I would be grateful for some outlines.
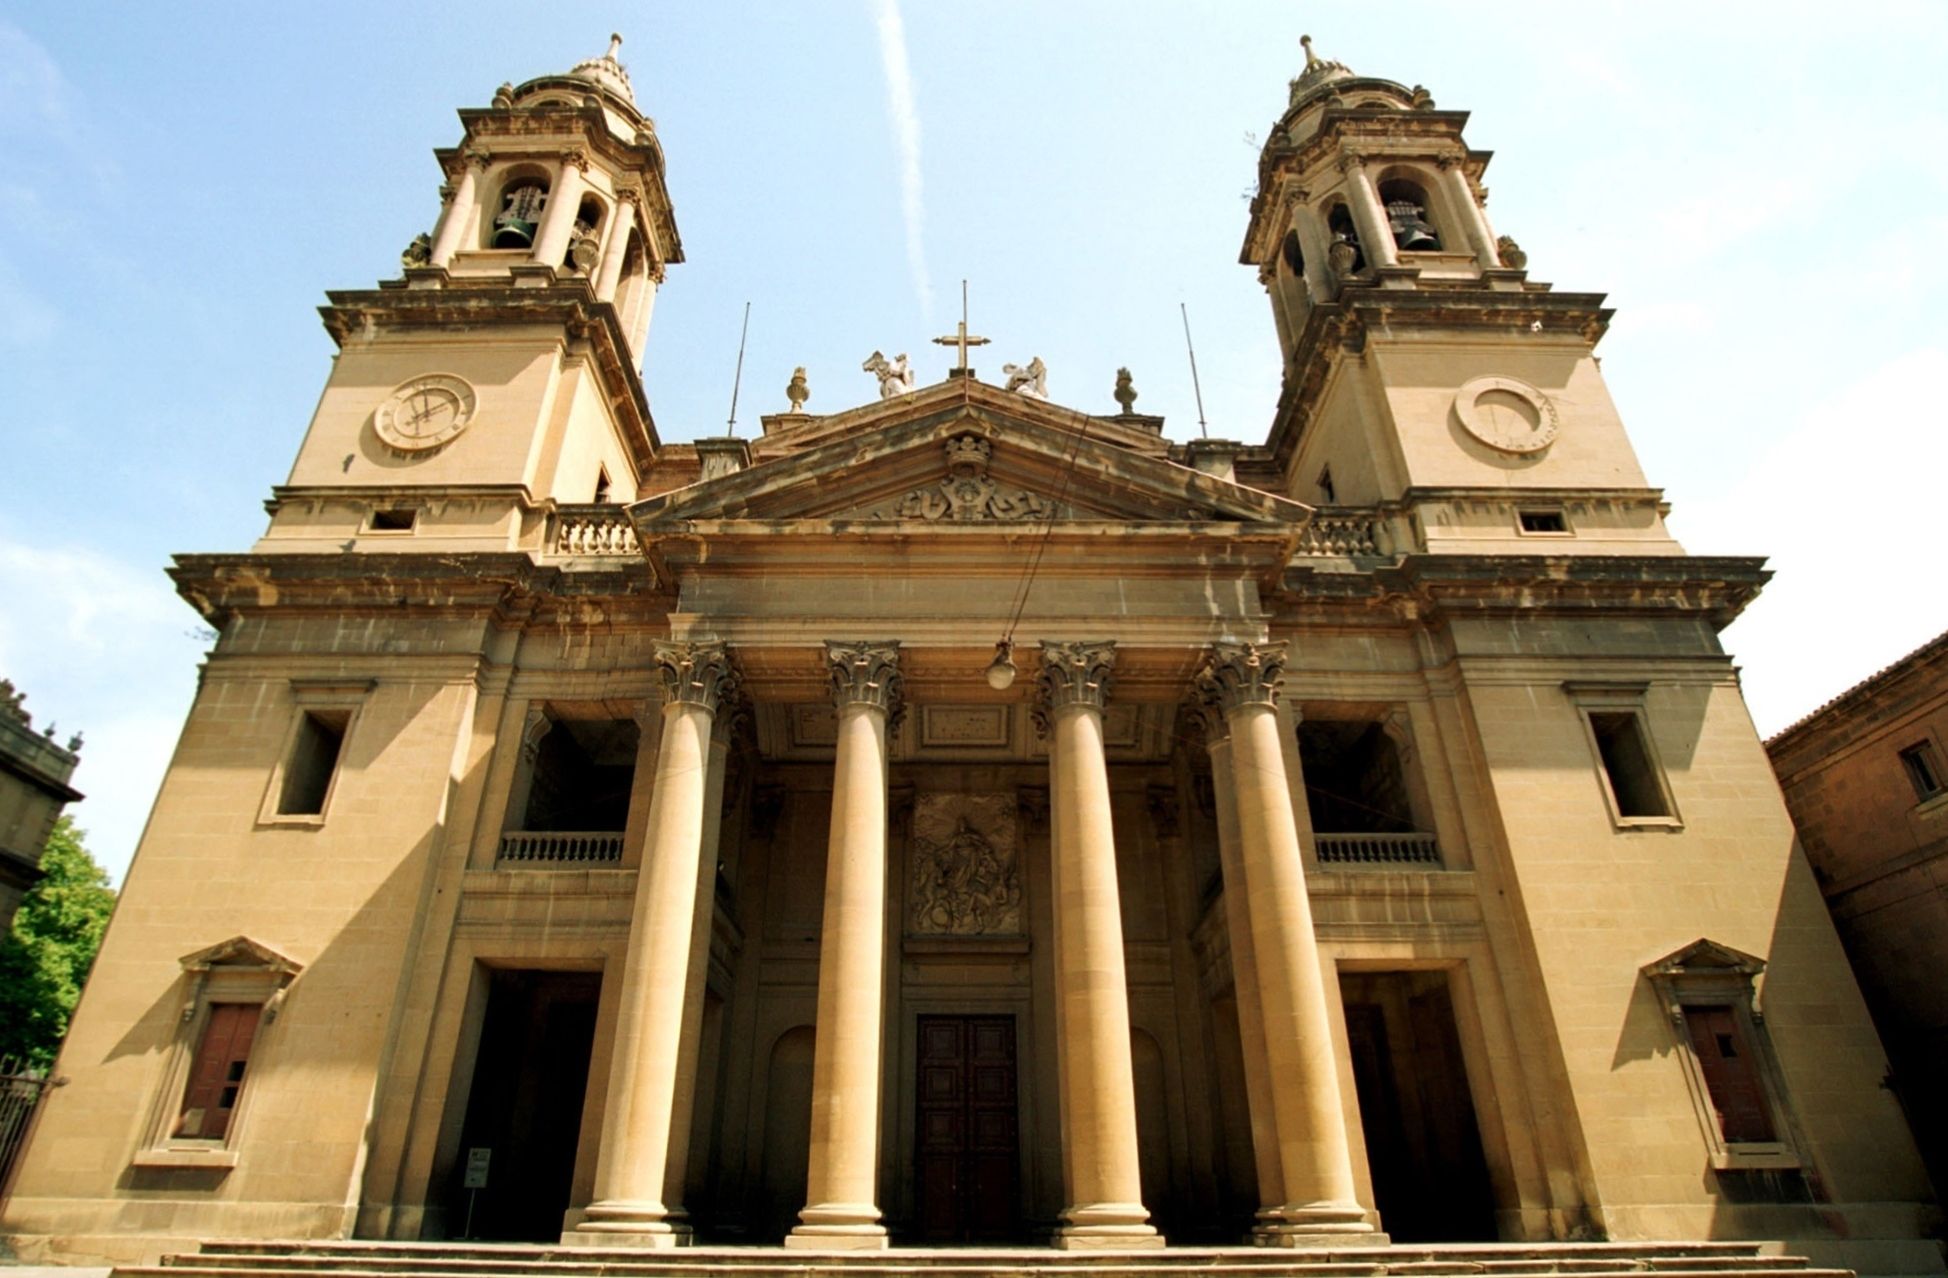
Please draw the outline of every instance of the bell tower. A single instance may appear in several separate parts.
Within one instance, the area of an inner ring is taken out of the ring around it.
[[[1284,363],[1284,382],[1269,442],[1288,494],[1311,504],[1379,507],[1388,513],[1392,543],[1436,552],[1677,554],[1682,552],[1664,529],[1661,492],[1648,487],[1601,376],[1594,350],[1612,314],[1601,295],[1560,293],[1528,277],[1526,253],[1490,227],[1482,178],[1491,154],[1468,147],[1463,135],[1467,112],[1439,110],[1426,89],[1356,74],[1342,63],[1319,56],[1305,36],[1305,64],[1261,153],[1257,187],[1240,261],[1256,268],[1270,298]]]
[[[519,549],[558,505],[632,500],[661,447],[639,375],[656,289],[682,253],[654,122],[638,108],[616,35],[605,53],[558,73],[500,87],[488,108],[461,110],[461,143],[435,152],[445,177],[438,220],[401,253],[401,275],[370,290],[331,292],[320,314],[340,350],[287,483],[275,488],[261,551]]]

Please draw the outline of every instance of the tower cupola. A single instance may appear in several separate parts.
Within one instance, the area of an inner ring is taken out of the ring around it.
[[[566,287],[593,293],[593,300],[614,305],[632,351],[641,358],[654,295],[668,264],[683,258],[664,175],[664,155],[652,120],[639,110],[629,75],[620,60],[621,36],[612,34],[608,50],[567,70],[500,87],[489,108],[460,111],[465,134],[460,145],[435,152],[448,179],[441,189],[444,206],[433,232],[414,241],[402,256],[409,288]]]

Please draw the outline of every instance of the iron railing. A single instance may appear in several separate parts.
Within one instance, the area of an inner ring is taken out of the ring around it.
[[[4,1190],[14,1163],[23,1146],[35,1112],[50,1084],[47,1070],[31,1068],[17,1058],[10,1056],[0,1056],[0,1190]]]

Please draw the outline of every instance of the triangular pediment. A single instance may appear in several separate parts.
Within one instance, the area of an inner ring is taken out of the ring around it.
[[[905,396],[844,415],[852,419],[836,429],[827,422],[807,423],[790,452],[771,441],[770,456],[748,468],[637,502],[630,513],[644,536],[728,521],[893,525],[1041,524],[1055,522],[1223,523],[1268,529],[1302,526],[1308,507],[1169,461],[1159,446],[1137,447],[1106,420],[977,384],[964,390]]]
[[[1701,938],[1688,945],[1645,966],[1642,972],[1654,979],[1667,979],[1713,975],[1754,976],[1764,971],[1765,960],[1707,938]]]
[[[288,979],[302,971],[303,965],[270,946],[243,935],[239,935],[184,956],[178,961],[186,972],[206,972],[219,968],[243,968],[274,972]]]

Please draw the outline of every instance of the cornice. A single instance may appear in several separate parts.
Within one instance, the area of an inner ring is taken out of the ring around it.
[[[1702,614],[1715,630],[1722,630],[1754,599],[1771,575],[1762,557],[1645,556],[1419,555],[1367,573],[1324,572],[1308,564],[1288,568],[1277,594],[1266,600],[1273,611],[1308,619],[1321,610],[1386,611],[1403,621],[1426,621],[1472,614],[1531,618],[1542,612],[1596,612],[1638,615],[1662,613]]]
[[[340,349],[355,335],[369,336],[391,329],[446,328],[475,331],[513,323],[559,324],[570,338],[590,343],[611,405],[640,475],[648,474],[662,446],[619,314],[613,304],[595,300],[587,282],[579,280],[546,288],[472,287],[328,291],[329,305],[318,308],[326,329]]]
[[[665,602],[655,594],[653,574],[642,560],[620,557],[613,566],[567,572],[558,566],[539,564],[524,551],[426,554],[387,552],[383,554],[178,554],[168,572],[180,595],[219,631],[236,616],[254,613],[325,613],[335,617],[485,619],[500,627],[567,617],[590,621],[589,609],[599,608],[606,623],[652,621],[665,615]]]

